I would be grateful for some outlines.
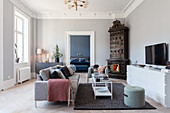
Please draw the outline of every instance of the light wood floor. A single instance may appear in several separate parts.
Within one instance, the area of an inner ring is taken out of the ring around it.
[[[22,84],[17,85],[14,87],[7,90],[3,91],[0,92],[0,113],[170,113],[170,109],[166,109],[158,103],[147,97],[146,98],[147,101],[151,104],[157,108],[157,110],[131,110],[133,111],[127,110],[82,110],[84,111],[78,110],[73,110],[73,106],[67,107],[67,104],[65,103],[50,103],[46,101],[42,102],[38,102],[38,108],[35,108],[34,105],[34,82],[37,80],[30,80],[32,81],[28,81]],[[80,81],[81,83],[85,83],[88,81],[84,78],[86,78],[87,74],[83,73],[82,72]],[[114,80],[113,78],[113,82],[115,82],[122,83],[126,85],[126,81],[120,80]]]

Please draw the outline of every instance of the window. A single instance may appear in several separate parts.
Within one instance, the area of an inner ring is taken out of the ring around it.
[[[28,17],[27,17],[23,15],[17,11],[15,11],[15,58],[19,58],[19,63],[24,63],[30,61],[28,60],[29,50],[28,48],[29,44],[28,36],[29,32],[29,21]]]

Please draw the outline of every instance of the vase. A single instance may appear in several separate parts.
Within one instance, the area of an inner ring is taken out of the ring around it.
[[[16,63],[19,63],[19,58],[17,58],[15,59]]]
[[[55,62],[58,63],[59,62],[59,58],[55,58]]]

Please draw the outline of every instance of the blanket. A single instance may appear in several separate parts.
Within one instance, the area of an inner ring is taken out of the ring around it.
[[[68,101],[68,97],[69,85],[69,80],[67,79],[49,79],[48,82],[48,101]]]

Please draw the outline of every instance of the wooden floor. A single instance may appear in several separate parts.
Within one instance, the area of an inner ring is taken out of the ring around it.
[[[157,110],[116,110],[82,110],[84,111],[78,110],[73,110],[73,106],[68,107],[66,103],[50,103],[46,101],[42,102],[38,102],[38,108],[35,108],[34,105],[34,82],[37,80],[30,80],[32,81],[28,81],[22,84],[17,85],[14,87],[10,89],[3,91],[0,92],[0,113],[170,113],[170,109],[166,109],[158,103],[147,97],[146,98],[147,101],[151,104],[157,108]],[[87,82],[86,78],[87,74],[83,73],[82,72],[80,81],[81,83],[85,83]],[[122,83],[126,85],[126,81],[120,80],[114,80],[113,78],[113,82],[115,82]]]

